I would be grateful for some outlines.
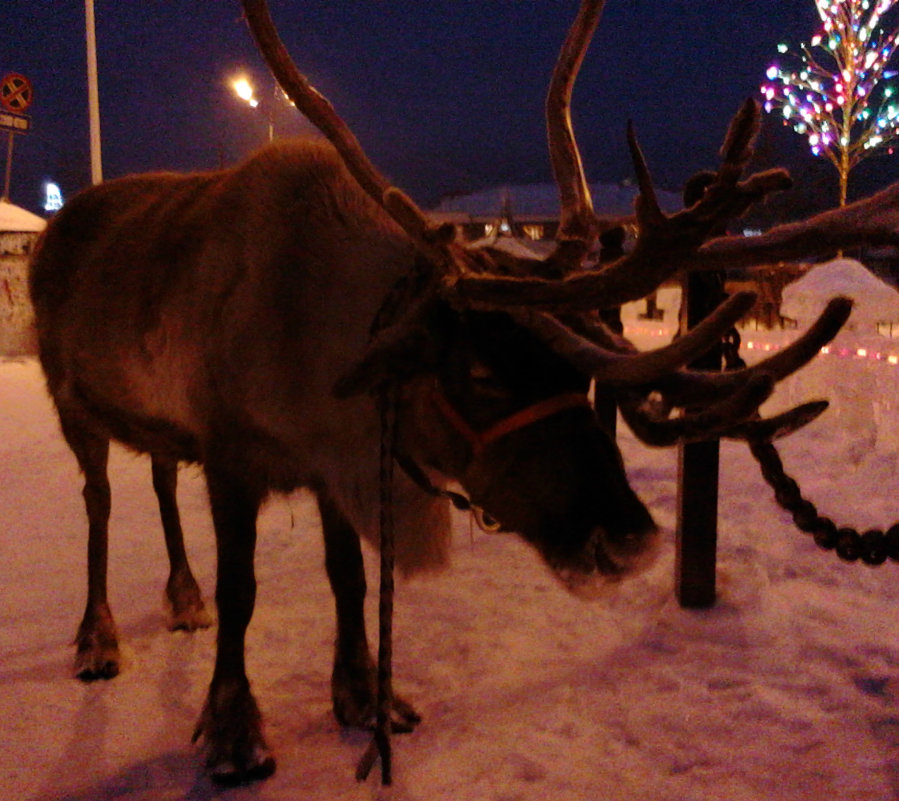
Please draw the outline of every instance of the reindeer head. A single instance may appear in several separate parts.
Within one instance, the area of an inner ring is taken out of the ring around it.
[[[417,250],[420,270],[383,308],[368,351],[336,387],[337,395],[352,395],[391,381],[402,385],[400,454],[457,480],[502,526],[522,533],[573,588],[590,575],[617,578],[637,566],[654,539],[652,518],[630,488],[615,441],[599,426],[585,399],[590,379],[599,393],[614,391],[625,419],[639,437],[654,445],[721,437],[769,439],[789,433],[821,413],[826,403],[809,403],[765,421],[757,412],[777,381],[805,364],[834,336],[849,314],[851,302],[836,298],[806,334],[789,347],[755,367],[720,375],[690,371],[683,367],[710,348],[753,304],[748,292],[730,298],[704,322],[665,348],[643,353],[601,324],[592,312],[644,297],[678,271],[745,266],[804,256],[867,242],[896,242],[897,186],[867,201],[750,239],[718,235],[731,221],[769,193],[790,186],[789,174],[780,169],[742,177],[760,124],[757,104],[748,101],[734,118],[721,151],[721,165],[695,204],[669,217],[658,208],[649,172],[631,127],[628,138],[640,189],[636,210],[639,232],[635,250],[596,269],[588,269],[600,230],[568,115],[573,83],[604,6],[603,0],[584,0],[558,58],[546,104],[550,156],[560,193],[561,219],[555,251],[543,262],[472,249],[457,241],[451,226],[433,224],[414,202],[380,175],[337,113],[296,68],[278,38],[263,0],[243,0],[247,20],[270,69],[295,104],[332,142],[357,182],[407,234]]]
[[[416,464],[459,482],[478,511],[483,509],[500,530],[517,532],[530,543],[571,590],[586,590],[599,584],[591,579],[615,580],[645,564],[656,540],[656,528],[649,513],[629,485],[615,441],[600,424],[588,399],[589,377],[504,312],[458,311],[438,303],[420,329],[429,331],[431,360],[415,354],[420,374],[402,383],[397,454],[400,465]]]

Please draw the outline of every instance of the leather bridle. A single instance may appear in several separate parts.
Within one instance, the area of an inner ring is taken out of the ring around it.
[[[467,422],[435,383],[431,393],[431,399],[446,421],[470,444],[474,456],[478,456],[488,445],[509,434],[563,411],[574,408],[584,408],[593,409],[586,395],[581,393],[568,393],[556,395],[536,402],[506,417],[482,431],[477,431]]]
[[[455,408],[435,382],[430,394],[431,402],[453,429],[470,444],[473,459],[479,456],[487,446],[507,435],[565,410],[577,408],[593,409],[587,395],[580,393],[563,393],[535,402],[480,431],[473,428]],[[495,533],[501,529],[501,524],[461,493],[436,487],[430,481],[423,470],[415,461],[396,451],[393,455],[397,463],[414,483],[430,495],[447,498],[459,510],[472,512],[479,526],[488,533]]]

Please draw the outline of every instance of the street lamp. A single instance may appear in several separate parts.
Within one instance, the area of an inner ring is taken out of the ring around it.
[[[246,78],[240,77],[232,81],[232,87],[238,97],[246,102],[253,108],[259,106],[259,101],[255,96],[253,87]]]
[[[255,90],[246,77],[238,77],[232,81],[232,87],[237,96],[249,104],[251,108],[255,108],[259,106],[260,101],[255,95]],[[268,124],[269,142],[272,142],[274,138],[274,103],[270,103],[268,110]],[[277,83],[275,86],[277,95]]]

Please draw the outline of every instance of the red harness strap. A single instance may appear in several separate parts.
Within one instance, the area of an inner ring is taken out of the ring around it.
[[[503,419],[481,432],[475,430],[465,421],[440,390],[435,386],[432,393],[434,403],[454,429],[468,441],[472,448],[474,455],[478,455],[489,444],[512,432],[530,425],[564,410],[572,408],[592,408],[586,395],[578,393],[561,394],[537,402]]]

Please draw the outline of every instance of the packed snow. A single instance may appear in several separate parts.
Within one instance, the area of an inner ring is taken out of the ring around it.
[[[602,600],[587,603],[569,596],[516,537],[484,534],[461,515],[457,520],[452,566],[444,573],[398,583],[394,670],[396,690],[414,703],[425,719],[415,733],[395,737],[394,786],[355,782],[354,771],[369,735],[339,729],[330,712],[329,683],[334,614],[323,566],[323,549],[313,502],[304,492],[270,501],[261,515],[257,565],[260,591],[248,641],[248,668],[279,768],[270,780],[244,788],[216,789],[202,774],[200,751],[189,743],[211,674],[215,629],[189,634],[167,632],[161,601],[167,566],[147,459],[116,448],[112,454],[111,600],[128,662],[113,681],[84,684],[71,677],[72,641],[85,601],[86,526],[76,465],[61,436],[35,359],[0,361],[0,548],[0,798],[21,801],[132,801],[187,799],[340,801],[381,797],[414,801],[600,801],[761,801],[835,798],[844,801],[899,800],[899,565],[846,564],[818,548],[777,508],[745,445],[723,443],[717,605],[705,611],[681,610],[673,595],[676,453],[640,446],[622,426],[620,441],[633,483],[665,531],[664,548],[655,566]],[[837,395],[836,408],[782,444],[783,461],[824,513],[863,529],[898,520],[896,416],[898,340],[870,336],[861,356],[852,342],[821,357],[785,393],[795,402],[823,393]],[[214,545],[201,472],[187,466],[180,471],[179,496],[192,563],[208,600],[214,585]],[[637,306],[626,310],[629,333],[643,346],[662,343],[673,323],[640,321]],[[750,359],[780,346],[797,332],[743,330],[744,352]],[[367,550],[370,586],[377,587],[377,559]],[[376,604],[373,592],[369,605],[374,636]]]

